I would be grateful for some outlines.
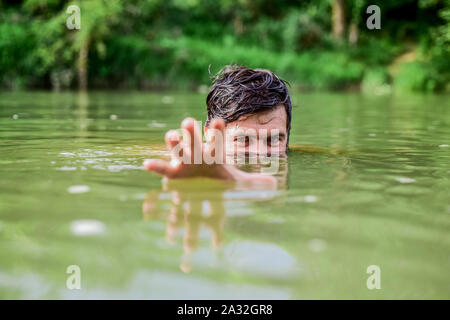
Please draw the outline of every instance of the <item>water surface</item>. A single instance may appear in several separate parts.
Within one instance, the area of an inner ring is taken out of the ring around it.
[[[84,95],[68,93],[0,93],[0,298],[244,298],[263,299],[368,298],[399,299],[450,298],[450,146],[449,96],[363,96],[356,94],[296,94],[290,143],[315,147],[292,151],[285,166],[288,170],[280,175],[281,187],[276,191],[254,192],[216,181],[192,180],[162,186],[161,178],[143,171],[142,162],[145,158],[167,156],[162,141],[166,130],[178,127],[183,117],[192,116],[204,120],[205,96],[198,94],[154,94],[109,92]],[[81,268],[81,290],[66,289],[67,269],[72,264]],[[381,268],[381,290],[369,290],[366,284],[370,264]],[[335,155],[334,150],[346,151]]]

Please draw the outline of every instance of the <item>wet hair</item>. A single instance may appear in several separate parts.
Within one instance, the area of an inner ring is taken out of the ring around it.
[[[226,66],[213,78],[213,83],[206,100],[207,108],[207,116],[206,125],[208,126],[211,120],[215,118],[223,118],[227,124],[237,120],[242,116],[256,113],[273,109],[280,105],[284,106],[287,116],[287,122],[286,126],[288,139],[291,125],[292,107],[291,101],[285,81],[282,80],[271,71],[263,69],[253,69],[243,66],[232,65]]]

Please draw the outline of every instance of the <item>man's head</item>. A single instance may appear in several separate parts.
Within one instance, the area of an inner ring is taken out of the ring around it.
[[[285,82],[268,70],[260,69],[253,69],[243,66],[227,66],[218,73],[207,97],[207,116],[206,127],[213,118],[220,118],[224,120],[228,128],[233,128],[235,133],[235,139],[239,139],[239,131],[245,137],[245,141],[240,141],[248,152],[255,148],[256,138],[261,139],[260,132],[267,132],[267,147],[269,154],[271,150],[271,145],[275,146],[274,139],[279,139],[277,148],[281,151],[287,151],[291,120],[292,107],[290,97]]]

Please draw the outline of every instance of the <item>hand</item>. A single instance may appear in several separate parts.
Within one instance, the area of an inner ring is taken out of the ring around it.
[[[181,122],[181,126],[183,133],[183,141],[180,141],[180,137],[177,131],[171,130],[166,133],[165,140],[167,148],[171,151],[171,161],[169,162],[159,159],[148,159],[144,161],[144,166],[146,170],[151,171],[170,179],[174,179],[194,177],[206,177],[218,179],[238,181],[276,186],[277,183],[274,177],[267,175],[255,173],[248,173],[240,170],[230,164],[226,164],[225,155],[225,123],[223,119],[213,119],[208,128],[211,132],[209,138],[205,144],[202,143],[201,129],[193,118],[187,118]],[[214,161],[210,162],[213,157]]]
[[[199,242],[200,232],[202,228],[210,229],[212,234],[212,247],[215,252],[220,248],[224,241],[224,232],[225,210],[223,200],[223,193],[226,188],[226,184],[213,184],[208,190],[207,194],[208,198],[206,207],[204,198],[200,196],[199,189],[203,189],[204,181],[197,181],[188,186],[181,184],[175,185],[168,183],[164,184],[165,197],[160,197],[161,192],[155,191],[149,192],[142,206],[142,212],[145,220],[151,220],[161,218],[163,212],[166,216],[166,241],[171,244],[175,244],[178,239],[179,229],[184,227],[183,244],[183,248],[184,254],[179,268],[184,272],[190,272],[192,269],[191,259],[192,255],[197,249]],[[159,210],[158,204],[165,201],[169,201],[169,212]],[[167,193],[170,193],[171,197],[167,198]]]

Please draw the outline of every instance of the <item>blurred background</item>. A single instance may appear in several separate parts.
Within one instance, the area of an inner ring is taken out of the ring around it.
[[[442,0],[319,0],[309,1],[281,0],[97,0],[73,1],[52,0],[0,1],[0,299],[52,299],[147,298],[198,299],[450,299],[450,103],[450,45],[450,2]],[[142,164],[146,158],[168,158],[163,136],[168,129],[177,128],[184,117],[205,118],[205,97],[213,75],[225,65],[234,63],[270,69],[292,84],[293,112],[289,159],[280,162],[279,190],[247,190],[209,179],[162,187],[161,178],[144,172]],[[82,268],[82,290],[68,290],[66,269],[73,264]],[[382,269],[381,290],[368,290],[366,269],[373,264]],[[368,5],[378,5],[381,10],[381,29],[369,30],[366,25]],[[81,29],[67,29],[68,7],[75,3],[81,10]]]
[[[290,83],[297,90],[345,90],[381,93],[394,91],[449,92],[450,58],[450,0],[401,0],[379,1],[357,0],[316,0],[312,1],[286,0],[94,0],[79,1],[43,0],[10,1],[0,0],[0,88],[9,90],[42,89],[62,90],[69,89],[126,89],[153,90],[174,89],[206,91],[210,81],[210,73],[215,73],[224,65],[232,63],[271,69]],[[381,8],[381,30],[369,30],[365,24],[369,16],[365,9],[374,3]],[[66,9],[73,3],[81,8],[81,30],[68,30]]]

